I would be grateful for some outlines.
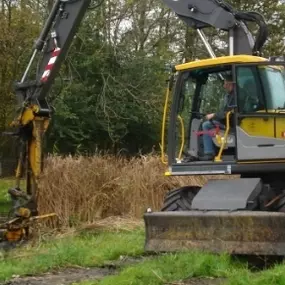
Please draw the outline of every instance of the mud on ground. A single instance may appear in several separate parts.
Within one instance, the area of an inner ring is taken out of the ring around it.
[[[169,283],[165,285],[222,285],[225,283],[226,279],[224,278],[191,278],[193,279],[185,280],[184,281]]]
[[[86,268],[80,267],[76,267],[59,270],[57,271],[53,270],[47,273],[34,276],[19,277],[15,276],[10,280],[6,282],[0,283],[0,285],[69,285],[77,282],[98,280],[102,279],[107,276],[111,275],[118,274],[121,267],[125,265],[129,265],[140,262],[151,257],[145,257],[133,258],[125,257],[121,256],[119,260],[112,262],[106,262],[104,266],[100,267]]]
[[[77,282],[88,281],[99,280],[109,275],[116,274],[117,270],[114,268],[75,268],[71,269],[67,269],[62,271],[57,272],[53,272],[47,273],[37,277],[14,278],[14,279],[0,285],[63,285],[69,285]],[[185,281],[168,283],[164,285],[223,285],[225,279],[221,278],[193,278]]]
[[[65,285],[87,280],[89,281],[102,279],[104,277],[114,273],[115,269],[103,268],[92,268],[88,269],[84,268],[75,268],[71,269],[67,269],[62,271],[57,272],[53,272],[47,273],[37,277],[33,277],[15,278],[5,283],[1,283],[4,285],[44,285]]]

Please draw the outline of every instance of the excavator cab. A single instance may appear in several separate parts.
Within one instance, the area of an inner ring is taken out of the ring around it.
[[[284,119],[285,99],[284,64],[280,62],[266,61],[262,57],[246,56],[234,56],[197,61],[176,66],[175,86],[172,91],[172,104],[169,118],[168,141],[168,164],[169,168],[168,175],[191,175],[196,173],[203,174],[227,174],[247,172],[248,164],[254,164],[259,165],[259,172],[268,171],[269,165],[276,161],[285,160],[285,142],[284,138],[285,130]],[[213,159],[204,159],[205,149],[211,137],[214,154]],[[210,120],[206,119],[207,114],[223,114]],[[226,88],[225,83],[230,85],[231,92]],[[203,127],[207,123],[207,128]]]

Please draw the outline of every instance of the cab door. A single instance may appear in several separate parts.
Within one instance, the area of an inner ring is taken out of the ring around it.
[[[238,106],[236,134],[237,140],[237,161],[264,160],[285,159],[285,136],[281,138],[276,132],[280,133],[280,126],[285,123],[285,116],[282,117],[275,111],[284,106],[285,98],[285,88],[284,79],[280,70],[274,70],[273,74],[269,65],[264,63],[256,65],[239,65],[235,67],[236,79],[236,85]],[[281,81],[278,88],[275,88],[272,79],[278,77]],[[273,98],[278,96],[278,100]]]

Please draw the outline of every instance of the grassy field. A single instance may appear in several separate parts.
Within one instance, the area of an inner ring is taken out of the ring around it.
[[[89,268],[107,265],[119,260],[122,256],[127,257],[137,258],[137,262],[131,261],[122,265],[115,274],[93,281],[86,280],[82,282],[72,283],[79,285],[107,285],[111,284],[126,285],[130,284],[134,285],[193,284],[206,284],[243,285],[248,284],[259,285],[268,284],[285,285],[285,265],[278,265],[269,270],[258,272],[251,272],[246,264],[233,259],[225,254],[220,256],[196,252],[188,252],[172,254],[145,256],[140,260],[143,255],[144,235],[143,226],[129,230],[83,232],[76,235],[72,234],[45,241],[25,249],[19,249],[6,255],[0,262],[0,281],[10,280],[13,275],[29,276],[71,267]],[[220,283],[213,283],[217,279]]]
[[[134,256],[140,256],[143,252],[143,235],[140,229],[132,232],[107,233],[93,234],[86,233],[74,236],[72,235],[65,238],[61,237],[56,239],[40,243],[32,247],[11,252],[0,262],[0,280],[8,280],[14,275],[20,275],[20,276],[43,273],[53,269],[76,266],[81,266],[85,267],[92,266],[102,266],[106,260],[117,260],[121,255]]]

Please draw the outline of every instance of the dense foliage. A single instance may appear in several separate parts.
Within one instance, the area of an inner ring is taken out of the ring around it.
[[[203,47],[195,32],[189,29],[159,0],[105,0],[97,10],[89,10],[74,41],[50,95],[50,101],[56,111],[47,135],[47,148],[48,152],[73,153],[81,153],[105,150],[117,152],[123,149],[130,153],[150,151],[154,147],[159,148],[160,129],[164,98],[164,91],[168,74],[166,68],[167,64],[208,57],[207,51]],[[0,35],[0,130],[6,129],[12,118],[15,103],[12,85],[14,81],[20,79],[28,62],[33,42],[37,37],[53,1],[25,0],[1,0]],[[284,53],[285,17],[285,10],[278,0],[269,0],[257,2],[252,0],[229,1],[239,10],[255,10],[263,13],[269,24],[270,36],[265,49],[265,55]],[[214,44],[225,37],[214,29],[208,29],[206,32],[218,55],[226,53],[224,49]],[[2,154],[5,152],[3,146],[7,140],[2,140]]]

